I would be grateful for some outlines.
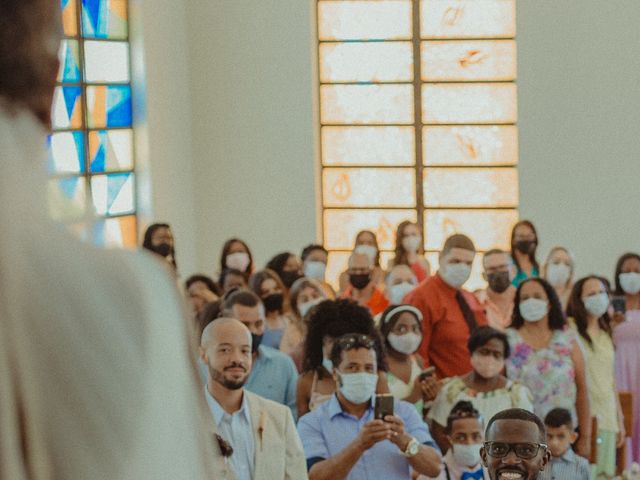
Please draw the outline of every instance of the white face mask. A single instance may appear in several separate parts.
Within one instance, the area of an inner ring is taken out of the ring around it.
[[[319,298],[300,304],[298,304],[298,309],[300,313],[301,317],[305,317],[311,308],[325,300],[324,298]]]
[[[326,268],[326,264],[322,262],[318,261],[309,261],[304,263],[304,276],[308,278],[320,281],[324,281]]]
[[[634,272],[629,272],[627,273],[622,273],[619,275],[619,279],[621,286],[625,293],[630,295],[634,295],[640,292],[640,273]]]
[[[592,295],[583,300],[584,305],[587,312],[594,316],[599,318],[607,312],[610,303],[608,293],[603,292],[596,294]]]
[[[355,373],[347,374],[339,373],[339,389],[343,396],[350,402],[354,404],[362,404],[368,401],[375,393],[378,380],[378,376],[376,374],[368,373]]]
[[[420,345],[422,341],[422,336],[412,332],[410,332],[402,335],[398,335],[393,333],[389,333],[387,337],[388,341],[392,348],[401,353],[408,355],[413,354],[417,350]]]
[[[416,235],[408,235],[402,239],[402,245],[405,250],[410,253],[414,253],[418,252],[421,242],[420,236]]]
[[[364,254],[368,256],[372,264],[374,263],[377,255],[377,250],[374,246],[368,245],[359,245],[354,248],[354,253],[359,254]]]
[[[460,288],[469,279],[471,272],[471,268],[469,265],[462,263],[456,263],[452,264],[444,264],[445,268],[440,270],[440,274],[443,280],[450,286],[454,288]]]
[[[324,357],[323,356],[322,365],[328,372],[332,373],[333,369],[333,364],[331,359]]]
[[[563,263],[556,264],[552,263],[547,266],[546,277],[549,283],[553,286],[562,286],[566,285],[570,278],[571,274],[571,268],[567,265]]]
[[[548,311],[548,302],[544,300],[535,298],[530,298],[523,301],[519,304],[520,313],[525,320],[531,322],[535,322],[540,320],[545,317]]]
[[[408,282],[404,282],[402,283],[393,285],[389,287],[388,292],[388,297],[391,303],[395,305],[402,304],[402,301],[405,295],[414,289],[416,286]]]
[[[473,444],[469,445],[463,444],[452,444],[453,456],[457,464],[468,468],[476,466],[480,463],[480,449],[482,446],[482,444]]]
[[[227,255],[225,261],[226,267],[238,270],[244,273],[249,265],[250,261],[249,255],[245,252],[236,252]]]

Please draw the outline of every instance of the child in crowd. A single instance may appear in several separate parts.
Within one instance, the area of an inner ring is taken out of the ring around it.
[[[453,408],[447,420],[446,430],[449,442],[452,446],[443,458],[443,465],[440,475],[436,477],[419,476],[417,480],[482,480],[490,478],[487,471],[481,464],[480,451],[484,437],[483,433],[484,427],[482,418],[471,402],[467,401],[459,401]]]
[[[573,452],[571,445],[578,439],[578,434],[573,430],[571,413],[567,410],[562,408],[555,408],[547,414],[544,421],[547,433],[547,443],[552,455],[552,460],[542,473],[540,478],[543,480],[560,480],[564,479],[579,480],[588,480],[592,479],[591,468],[587,460]]]

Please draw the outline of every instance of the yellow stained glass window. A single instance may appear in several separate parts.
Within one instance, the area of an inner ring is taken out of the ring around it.
[[[421,53],[421,60],[422,80],[427,81],[510,81],[516,79],[516,46],[514,40],[487,40],[485,41],[432,41],[422,42]]]
[[[350,42],[348,43],[324,43],[320,45],[320,82],[376,82],[413,81],[413,50],[411,42]]]
[[[322,240],[330,253],[326,279],[335,284],[346,263],[358,232],[365,229],[375,231],[384,260],[393,255],[397,225],[404,220],[416,221],[424,231],[427,255],[437,270],[437,253],[447,236],[457,232],[469,234],[481,252],[496,246],[508,246],[510,229],[518,219],[518,202],[517,66],[515,0],[317,0]],[[481,287],[481,261],[477,261],[467,287]]]
[[[375,126],[347,126],[345,127],[322,127],[321,131],[322,153],[322,163],[326,166],[410,166],[415,163],[415,140],[413,127]]]
[[[370,230],[375,233],[381,250],[393,250],[395,231],[398,224],[405,220],[417,221],[417,215],[415,209],[396,209],[392,210],[370,209],[324,209],[324,244],[327,249],[334,250],[352,250],[357,233],[362,230]]]
[[[320,40],[387,40],[408,39],[412,38],[412,0],[332,0],[320,0],[318,4],[318,35]]]
[[[453,165],[470,166],[516,165],[518,156],[517,127],[510,125],[501,126],[428,126],[423,129],[423,158],[425,166],[449,166]]]
[[[321,120],[323,124],[383,124],[388,123],[409,124],[413,122],[414,113],[413,90],[412,85],[322,85],[320,90],[321,112]]]
[[[476,38],[515,38],[515,16],[516,0],[421,0],[421,16],[420,21],[422,38],[448,38],[453,39]]]
[[[427,124],[492,124],[515,123],[517,116],[516,85],[512,83],[484,83],[482,84],[425,84],[422,88],[422,112],[423,122]]]
[[[481,207],[485,208],[498,207],[516,207],[518,202],[518,190],[517,173],[514,168],[428,168],[424,173],[423,185],[424,193],[424,202],[426,207]]]
[[[491,209],[481,210],[444,210],[430,209],[425,211],[424,220],[425,237],[427,250],[439,251],[447,237],[456,233],[464,233],[473,239],[477,250],[486,251],[492,248],[509,249],[510,233],[513,226],[517,221],[518,215],[516,209],[495,210]]]
[[[326,207],[414,207],[416,201],[415,194],[415,168],[325,168],[323,172],[323,202]]]

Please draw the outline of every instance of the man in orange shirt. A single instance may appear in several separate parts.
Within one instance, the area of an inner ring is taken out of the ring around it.
[[[356,301],[361,305],[369,308],[371,315],[375,316],[381,313],[389,306],[389,302],[380,289],[377,288],[372,280],[373,264],[371,259],[368,255],[361,253],[354,253],[350,256],[348,265],[349,285],[345,291],[343,298],[350,298]]]
[[[425,361],[425,365],[434,365],[439,379],[468,373],[471,369],[470,359],[467,344],[471,332],[479,326],[488,324],[482,307],[472,293],[462,289],[462,285],[468,280],[475,255],[475,245],[466,235],[456,234],[447,239],[439,257],[440,266],[438,272],[424,281],[404,298],[404,302],[416,307],[423,313],[423,340],[419,352]]]

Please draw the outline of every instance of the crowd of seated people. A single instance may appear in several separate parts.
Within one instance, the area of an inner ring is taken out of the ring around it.
[[[510,251],[495,248],[485,252],[480,260],[486,287],[473,291],[465,290],[477,254],[473,239],[461,234],[450,235],[441,247],[438,270],[434,272],[425,257],[420,229],[412,222],[402,222],[397,229],[395,254],[384,271],[375,234],[367,229],[358,233],[345,271],[337,278],[326,278],[328,251],[320,244],[305,245],[299,258],[294,252],[278,253],[261,269],[256,267],[248,242],[232,237],[222,247],[219,269],[209,275],[195,273],[184,282],[184,292],[193,310],[195,329],[202,340],[198,362],[216,423],[225,411],[232,426],[218,429],[226,441],[240,452],[231,464],[238,479],[259,478],[255,438],[232,425],[258,398],[288,407],[297,432],[283,432],[281,453],[286,471],[300,471],[299,457],[304,458],[306,474],[313,479],[432,479],[490,478],[492,452],[501,458],[499,449],[484,446],[486,422],[507,412],[531,412],[549,433],[534,455],[523,447],[512,454],[523,463],[537,457],[546,478],[612,478],[620,466],[619,449],[625,447],[627,465],[640,458],[640,254],[624,253],[616,263],[612,285],[603,273],[575,278],[576,260],[568,247],[553,246],[542,264],[537,260],[538,235],[533,223],[525,220],[513,226]],[[222,318],[227,328],[244,329],[248,362],[242,366],[231,361],[217,373],[206,352],[212,341],[211,328]],[[150,226],[144,245],[176,272],[176,251],[170,227],[164,223]],[[248,402],[215,402],[226,390],[210,387],[223,380],[227,370],[245,374],[238,389],[249,392]],[[619,391],[633,393],[633,431],[626,432]],[[392,408],[376,418],[378,403],[393,397]],[[263,419],[245,418],[248,428],[264,428]],[[516,468],[508,478],[529,478]],[[241,465],[241,458],[254,458],[251,466]],[[516,415],[524,423],[529,417],[522,413]]]

